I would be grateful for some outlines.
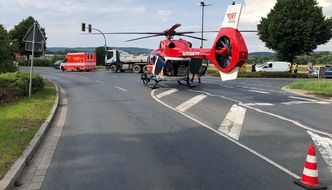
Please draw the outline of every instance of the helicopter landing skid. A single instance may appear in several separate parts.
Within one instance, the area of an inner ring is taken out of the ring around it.
[[[146,73],[145,73],[141,75],[141,80],[142,80],[144,85],[147,86],[153,89],[155,89],[157,84],[161,81],[163,80],[158,80],[153,76],[148,77]],[[149,85],[149,86],[148,85],[148,84],[151,80],[155,81],[155,84],[152,86]]]
[[[179,86],[180,85],[184,85],[187,86],[191,88],[195,87],[196,85],[193,84],[189,82],[189,78],[183,80],[187,83],[185,84],[181,83],[181,81],[178,81]]]

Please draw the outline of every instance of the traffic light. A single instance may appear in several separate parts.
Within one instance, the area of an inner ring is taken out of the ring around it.
[[[91,33],[92,29],[91,24],[89,24],[88,27],[88,32]]]
[[[81,31],[84,32],[85,32],[85,23],[82,23],[81,28],[82,26]]]

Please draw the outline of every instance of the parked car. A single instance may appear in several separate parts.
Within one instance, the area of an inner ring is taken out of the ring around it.
[[[332,66],[326,66],[325,69],[325,78],[332,78]]]
[[[57,60],[54,64],[54,68],[56,69],[60,69],[60,64],[64,61],[60,60]]]
[[[325,78],[332,78],[332,66],[325,66]],[[318,76],[318,71],[319,73],[318,69],[316,69],[308,68],[308,71],[309,75],[316,77]]]

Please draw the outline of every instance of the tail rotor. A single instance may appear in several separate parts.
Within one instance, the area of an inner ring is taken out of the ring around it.
[[[218,61],[219,65],[223,68],[227,68],[230,64],[232,59],[232,48],[231,43],[229,38],[225,36],[222,36],[217,42],[215,49],[215,56]]]

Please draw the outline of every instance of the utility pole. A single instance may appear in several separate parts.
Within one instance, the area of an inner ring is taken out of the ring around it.
[[[93,29],[94,30],[95,30],[99,32],[99,33],[103,35],[104,39],[104,46],[105,52],[104,63],[106,66],[107,58],[107,49],[106,38],[104,34],[104,33],[99,30],[95,28],[92,28],[92,25],[90,24],[89,23],[87,28],[85,23],[82,23],[81,27],[81,31],[84,32],[85,32],[85,29],[88,28],[88,32],[91,33]]]
[[[204,25],[204,8],[205,6],[209,6],[212,4],[205,4],[204,1],[202,1],[196,5],[202,6],[202,19],[201,34],[201,39],[202,37],[201,42],[201,47],[199,48],[203,48],[203,39]]]

